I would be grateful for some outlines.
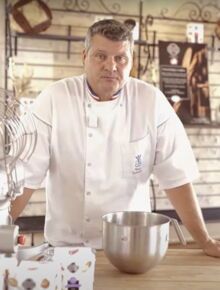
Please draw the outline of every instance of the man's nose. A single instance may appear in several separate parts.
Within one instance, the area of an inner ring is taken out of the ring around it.
[[[106,69],[110,71],[116,71],[117,69],[117,64],[114,58],[115,57],[108,57],[105,62],[105,69]]]

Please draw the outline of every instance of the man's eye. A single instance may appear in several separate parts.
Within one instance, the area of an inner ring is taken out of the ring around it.
[[[124,64],[128,62],[126,61],[128,61],[126,56],[122,56],[118,55],[120,56],[115,56],[115,61],[119,64]]]
[[[106,59],[106,55],[101,53],[99,53],[95,55],[95,58],[99,61],[104,61]]]

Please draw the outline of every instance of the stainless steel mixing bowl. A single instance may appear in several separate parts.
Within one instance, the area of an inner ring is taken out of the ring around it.
[[[105,254],[111,263],[122,272],[133,273],[144,273],[159,263],[165,255],[167,251],[169,239],[169,226],[171,221],[173,222],[179,238],[183,244],[185,244],[185,240],[176,220],[170,218],[161,214],[145,212],[128,212],[123,212],[108,213],[102,217],[103,225],[103,247]]]

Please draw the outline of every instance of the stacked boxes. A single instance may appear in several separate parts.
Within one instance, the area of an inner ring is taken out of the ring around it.
[[[60,282],[60,268],[58,263],[47,261],[46,262],[42,261],[22,261],[15,271],[14,276],[10,275],[8,279],[8,290],[16,290],[20,289],[25,290],[40,290],[51,289],[56,290],[61,289]]]
[[[14,276],[16,272],[17,268],[17,259],[14,257],[2,257],[4,256],[0,257],[0,290],[4,290],[6,285],[7,285],[8,281],[9,278]]]
[[[94,251],[90,248],[82,247],[76,248],[72,248],[66,247],[64,248],[60,247],[54,249],[53,261],[60,263],[61,269],[61,289],[78,290],[78,289],[83,290],[93,290],[94,277],[95,263],[95,255]]]
[[[95,263],[95,252],[91,248],[81,247],[58,247],[54,248],[50,248],[42,260],[38,261],[25,260],[21,261],[19,265],[17,265],[17,258],[0,258],[0,290],[46,290],[44,289],[53,290],[93,290]]]

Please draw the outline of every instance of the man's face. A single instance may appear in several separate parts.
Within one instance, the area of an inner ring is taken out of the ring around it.
[[[127,79],[128,79],[132,64],[132,54],[130,45],[129,41],[112,41],[98,34],[93,37],[91,41],[91,45],[88,51],[84,51],[83,55],[84,65],[86,75],[88,82],[92,89],[101,100],[110,100],[113,95],[122,87]]]

